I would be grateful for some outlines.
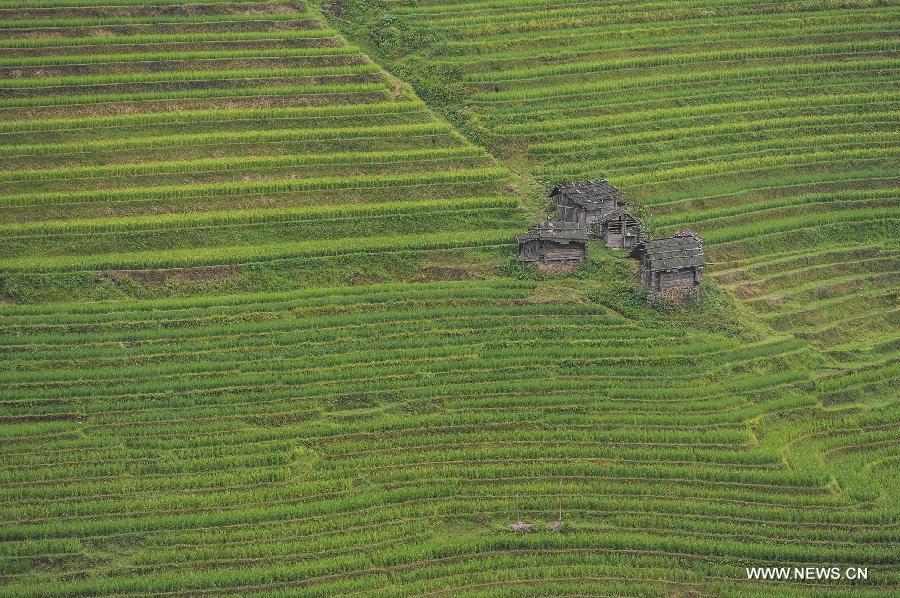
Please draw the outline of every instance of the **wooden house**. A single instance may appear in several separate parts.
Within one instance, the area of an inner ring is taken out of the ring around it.
[[[537,224],[528,232],[515,235],[518,243],[520,261],[527,263],[531,262],[552,263],[571,263],[580,264],[587,256],[588,234],[587,229],[578,222],[544,221]]]
[[[557,221],[580,222],[589,227],[595,224],[607,213],[618,207],[622,204],[622,193],[615,187],[605,180],[589,180],[573,183],[559,183],[550,193],[550,197],[556,199]]]
[[[682,229],[671,237],[664,239],[645,241],[635,246],[631,254],[640,260],[639,276],[642,283],[650,288],[651,295],[663,295],[677,298],[698,296],[705,261],[701,236],[687,229]]]
[[[603,215],[590,229],[590,236],[602,240],[605,246],[612,249],[628,249],[634,247],[644,240],[645,231],[643,222],[626,206],[619,206]]]

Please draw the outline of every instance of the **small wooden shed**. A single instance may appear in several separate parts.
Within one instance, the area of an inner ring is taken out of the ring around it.
[[[632,252],[632,256],[640,260],[639,276],[642,283],[650,288],[651,295],[664,295],[677,298],[698,296],[705,261],[702,238],[690,229],[682,229],[671,237],[664,239],[645,241],[636,245]]]
[[[527,232],[516,235],[519,251],[519,258],[521,262],[561,263],[565,262],[580,264],[587,256],[588,230],[578,222],[544,221],[537,224]]]
[[[645,230],[643,222],[626,206],[620,206],[602,216],[590,229],[592,237],[600,239],[606,247],[613,249],[626,249],[634,247],[644,240]]]
[[[574,183],[561,183],[556,185],[550,193],[550,197],[556,199],[557,207],[557,221],[580,222],[588,226],[594,225],[607,213],[618,207],[622,204],[622,193],[606,180],[587,180]]]

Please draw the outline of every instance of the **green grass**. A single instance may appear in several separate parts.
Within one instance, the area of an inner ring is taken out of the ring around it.
[[[175,591],[186,594],[213,589],[247,592],[298,589],[322,596],[355,589],[392,594],[463,590],[476,579],[519,585],[533,579],[558,592],[564,577],[603,591],[618,587],[610,571],[625,566],[635,588],[676,588],[684,581],[701,593],[741,592],[744,561],[823,563],[860,559],[879,571],[873,589],[894,586],[900,571],[889,547],[897,540],[895,507],[876,480],[857,480],[853,460],[878,453],[878,439],[895,440],[896,408],[821,416],[809,374],[823,359],[810,345],[786,336],[754,340],[693,328],[681,313],[624,317],[621,297],[605,305],[595,280],[568,283],[506,280],[415,285],[403,284],[135,303],[69,304],[9,308],[2,328],[4,434],[18,449],[2,455],[5,595]],[[838,446],[847,425],[866,437],[846,462],[839,454],[822,464],[794,468],[791,461]],[[504,527],[519,514],[543,527],[562,509],[566,533],[512,536]],[[694,309],[710,321],[729,315],[711,298]],[[563,305],[544,301],[561,286],[582,300]],[[855,383],[897,381],[896,367]],[[805,431],[811,410],[822,418],[811,438]],[[591,268],[619,265],[600,257]]]
[[[363,273],[367,281],[415,278],[424,256],[509,243],[513,231],[528,222],[516,209],[519,197],[513,175],[433,113],[408,89],[300,4],[280,3],[198,5],[176,10],[147,3],[98,9],[103,18],[79,17],[79,9],[0,15],[7,49],[34,50],[0,60],[5,76],[0,83],[0,160],[6,165],[0,178],[0,221],[5,228],[0,253],[7,258],[0,283],[5,299],[25,301],[109,295],[87,279],[48,282],[39,272],[63,269],[106,278],[108,268],[149,272],[207,266],[230,269],[229,279],[243,289],[260,269],[271,271],[267,287],[290,288],[361,276],[357,262],[334,260],[334,255],[387,253],[395,263],[384,272]],[[203,271],[179,277],[178,285],[159,284],[118,287],[119,296],[185,294],[207,282]],[[321,255],[325,278],[309,279],[307,265],[297,265],[293,277],[285,271],[287,261],[310,261]],[[473,218],[481,221],[493,234],[470,230]],[[478,249],[468,254],[484,261],[497,258]],[[98,27],[112,27],[104,37],[84,33]],[[125,230],[121,216],[132,218]]]
[[[895,594],[900,586],[898,388],[900,384],[896,9],[884,2],[767,1],[352,0],[335,20],[300,2],[176,3],[169,0],[126,0],[102,7],[82,0],[0,1],[0,596],[195,595],[763,596]],[[587,264],[568,275],[544,274],[515,262],[513,236],[544,208],[543,181],[605,176],[644,208],[656,236],[690,225],[704,236],[708,263],[699,301],[648,306],[628,258],[592,244]],[[745,566],[869,566],[868,582],[748,582]],[[516,535],[506,527],[518,518],[536,524],[536,533]],[[547,528],[561,516],[564,533]]]
[[[423,97],[442,109],[468,135],[485,143],[496,157],[543,182],[605,177],[625,191],[629,200],[644,205],[657,235],[688,225],[703,235],[714,279],[752,261],[753,279],[741,283],[759,288],[782,272],[760,268],[783,252],[796,251],[813,260],[818,253],[879,243],[889,252],[897,248],[898,165],[896,36],[890,26],[898,18],[894,7],[878,2],[824,4],[813,2],[576,2],[564,4],[523,0],[362,3],[339,23],[356,41],[411,82]],[[852,338],[864,343],[896,328],[878,317],[859,320]],[[843,326],[846,313],[836,295],[815,311],[817,325]],[[824,348],[841,343],[840,335],[798,325],[790,330],[810,337]],[[873,279],[872,296],[889,297],[891,278]],[[884,300],[871,305],[874,315],[890,313]],[[900,263],[893,261],[884,268],[896,275]],[[846,300],[866,303],[851,291]],[[840,267],[851,270],[853,261],[842,261]]]

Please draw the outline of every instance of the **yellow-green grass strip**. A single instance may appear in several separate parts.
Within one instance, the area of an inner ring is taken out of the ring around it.
[[[33,272],[67,270],[136,269],[172,268],[222,264],[246,264],[274,260],[355,254],[353,253],[374,254],[386,252],[415,251],[464,247],[510,245],[518,229],[508,229],[456,231],[407,236],[365,237],[360,238],[354,237],[324,241],[312,240],[256,246],[216,247],[166,250],[85,256],[67,256],[0,260],[0,270],[12,270]]]

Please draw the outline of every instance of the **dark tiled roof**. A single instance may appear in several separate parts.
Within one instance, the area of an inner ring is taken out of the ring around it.
[[[684,268],[701,267],[705,265],[702,243],[698,237],[684,235],[686,236],[675,236],[663,239],[646,241],[634,249],[633,255],[647,257],[651,270],[675,270]]]
[[[643,222],[626,206],[620,206],[603,215],[597,222],[597,224],[601,224],[610,220],[616,219],[624,215],[628,216],[632,219],[640,223],[643,228]]]
[[[589,180],[573,183],[558,183],[551,192],[550,197],[558,196],[561,199],[567,199],[575,203],[589,208],[604,201],[611,200],[621,201],[622,193],[606,180]]]
[[[698,234],[692,230],[687,228],[681,228],[672,236],[677,238],[680,237],[686,237],[691,238],[695,240],[702,245],[702,237]]]
[[[564,242],[575,241],[587,242],[588,238],[588,232],[586,228],[579,223],[559,221],[543,221],[533,226],[531,230],[517,235],[516,236],[518,242],[523,242],[531,240],[555,240]]]
[[[643,221],[638,218],[627,206],[620,206],[605,214],[595,223],[591,227],[591,231],[594,235],[599,237],[602,233],[603,225],[609,221],[617,219],[625,214],[635,222],[629,225],[629,230],[632,234],[637,231],[638,240],[642,240],[645,235],[645,227]]]

